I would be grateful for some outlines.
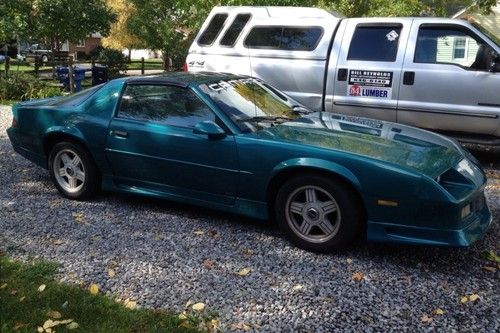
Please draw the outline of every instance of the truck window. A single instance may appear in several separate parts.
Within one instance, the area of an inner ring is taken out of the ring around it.
[[[311,51],[315,49],[323,33],[323,29],[320,27],[298,27],[274,26],[262,27],[253,27],[245,40],[244,45],[249,48],[270,49],[275,49],[297,51]]]
[[[235,43],[241,32],[251,17],[251,14],[238,14],[229,27],[220,41],[220,45],[225,46],[232,47]]]
[[[347,60],[373,61],[388,62],[393,62],[396,60],[397,56],[400,34],[403,26],[399,24],[379,25],[373,25],[359,24],[356,28],[350,45]]]
[[[198,40],[198,44],[204,46],[211,46],[219,34],[228,16],[227,14],[220,13],[214,15],[205,30],[201,35]]]
[[[449,26],[424,26],[419,29],[419,33],[417,38],[414,61],[416,63],[452,64],[471,69],[487,70],[491,60],[487,58],[491,55],[491,48],[483,42],[465,27],[457,26],[456,28]]]

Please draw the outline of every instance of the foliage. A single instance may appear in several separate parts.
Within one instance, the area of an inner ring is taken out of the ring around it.
[[[107,37],[102,40],[103,46],[121,50],[125,48],[130,49],[143,47],[140,39],[128,30],[127,23],[130,17],[136,14],[136,9],[128,0],[107,0],[107,5],[114,11],[117,16],[117,20],[111,25],[111,29],[108,37]]]
[[[127,71],[127,60],[120,50],[110,48],[100,47],[98,49],[98,54],[96,60],[100,63],[105,64],[108,68],[110,77],[116,77],[120,71]]]
[[[32,99],[45,98],[60,95],[62,94],[60,88],[56,86],[52,86],[36,78],[31,75],[20,72],[16,73],[13,73],[7,76],[0,76],[0,100],[27,100]]]
[[[93,295],[86,289],[57,283],[52,279],[58,268],[53,264],[44,262],[38,262],[23,264],[9,260],[5,257],[0,256],[0,322],[0,332],[37,332],[38,327],[54,325],[53,330],[66,332],[72,330],[78,332],[198,332],[199,318],[189,315],[182,318],[172,313],[150,310],[138,309],[132,310],[117,302],[100,294]],[[45,332],[50,330],[41,330]]]

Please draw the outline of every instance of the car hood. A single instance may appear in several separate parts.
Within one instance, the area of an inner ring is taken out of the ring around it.
[[[302,118],[256,132],[259,137],[273,140],[297,143],[346,152],[393,164],[418,171],[430,177],[435,178],[447,170],[457,165],[464,157],[464,151],[456,142],[438,134],[408,126],[371,119],[327,113],[315,113]]]

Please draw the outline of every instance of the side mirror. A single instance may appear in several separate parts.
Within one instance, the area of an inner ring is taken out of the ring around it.
[[[193,130],[193,133],[196,134],[207,135],[209,139],[221,139],[225,137],[226,136],[226,132],[218,125],[215,122],[211,121],[203,121],[197,124],[196,124]]]
[[[492,50],[491,57],[490,72],[500,72],[500,56],[497,52],[493,51]]]

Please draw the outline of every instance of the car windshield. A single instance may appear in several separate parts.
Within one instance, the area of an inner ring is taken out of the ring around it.
[[[475,21],[472,25],[479,30],[484,34],[491,40],[496,44],[496,46],[500,47],[500,39],[496,36],[490,31],[476,22]]]
[[[216,82],[205,84],[201,84],[199,87],[211,100],[215,102],[224,113],[229,116],[238,127],[244,132],[251,132],[272,126],[281,123],[294,120],[305,114],[312,112],[306,108],[269,85],[253,78],[239,78],[230,80],[221,80]]]

